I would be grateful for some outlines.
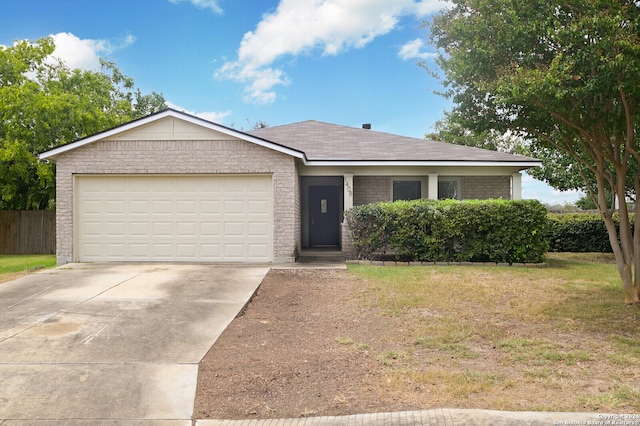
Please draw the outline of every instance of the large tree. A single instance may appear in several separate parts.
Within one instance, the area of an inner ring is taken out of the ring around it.
[[[43,209],[51,207],[55,198],[54,164],[37,160],[37,153],[88,135],[99,132],[150,113],[166,108],[164,97],[154,92],[145,96],[135,87],[132,79],[123,75],[113,63],[101,61],[103,69],[99,72],[68,68],[65,64],[51,56],[55,47],[50,37],[33,42],[25,41],[17,42],[11,47],[0,46],[0,209]]]
[[[438,63],[442,70],[447,93],[455,102],[453,113],[470,128],[479,131],[511,132],[526,140],[534,152],[557,161],[558,167],[573,168],[592,197],[604,219],[623,285],[626,303],[640,303],[640,226],[634,234],[631,225],[632,213],[623,200],[640,192],[638,127],[640,119],[640,9],[636,1],[626,0],[453,0],[451,8],[444,10],[429,24],[432,40],[441,52]],[[620,229],[618,234],[612,217],[619,204]],[[607,192],[613,195],[609,202],[606,196]]]

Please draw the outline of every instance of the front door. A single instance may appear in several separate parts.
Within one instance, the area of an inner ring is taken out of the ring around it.
[[[309,186],[309,245],[312,247],[318,247],[339,246],[340,232],[340,186]]]

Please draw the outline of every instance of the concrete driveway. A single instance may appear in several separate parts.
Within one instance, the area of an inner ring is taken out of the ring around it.
[[[129,424],[190,425],[197,380],[198,363],[228,324],[239,312],[255,291],[268,270],[268,266],[228,266],[171,264],[71,264],[0,284],[0,424],[88,424],[97,425]]]

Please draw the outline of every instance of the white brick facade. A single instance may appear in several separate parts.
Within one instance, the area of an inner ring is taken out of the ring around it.
[[[73,260],[73,174],[272,174],[274,194],[274,262],[292,261],[300,246],[300,201],[299,186],[295,158],[242,140],[209,140],[161,141],[108,140],[100,141],[65,152],[57,158],[57,254],[59,263],[65,263]]]

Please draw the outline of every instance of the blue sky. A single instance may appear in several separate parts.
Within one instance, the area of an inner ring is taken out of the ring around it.
[[[52,36],[58,46],[55,54],[73,67],[98,70],[98,56],[114,62],[124,74],[134,78],[137,87],[146,93],[160,92],[173,107],[240,130],[248,130],[259,120],[273,126],[311,119],[356,127],[369,122],[375,130],[422,138],[452,104],[434,93],[442,88],[417,62],[424,61],[435,69],[433,61],[434,48],[427,43],[427,30],[420,25],[447,3],[436,0],[110,0],[0,0],[0,45],[11,45],[14,41]],[[577,194],[562,194],[525,176],[523,180],[523,196],[554,204],[577,200]]]

